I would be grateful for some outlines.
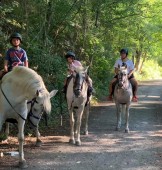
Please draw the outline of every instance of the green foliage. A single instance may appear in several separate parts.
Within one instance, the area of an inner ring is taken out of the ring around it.
[[[113,76],[113,66],[115,61],[119,56],[119,50],[124,47],[129,48],[129,57],[134,57],[137,67],[142,60],[144,63],[140,74],[137,75],[139,79],[148,78],[156,78],[160,76],[162,62],[161,60],[162,52],[161,48],[162,44],[162,21],[162,0],[111,0],[107,1],[103,0],[94,1],[80,0],[67,0],[69,1],[61,0],[33,0],[26,1],[18,0],[13,1],[3,0],[0,7],[0,53],[4,56],[6,49],[10,46],[8,38],[12,32],[20,32],[23,38],[23,42],[22,46],[27,52],[29,59],[29,66],[37,71],[42,76],[49,91],[55,89],[59,90],[58,94],[52,99],[52,122],[60,114],[66,114],[67,112],[66,103],[63,94],[60,92],[64,84],[64,80],[66,76],[66,62],[64,58],[65,53],[69,50],[73,50],[76,54],[78,59],[86,66],[90,65],[89,74],[93,81],[96,93],[95,96],[99,101],[103,96],[108,94],[108,85]],[[155,62],[149,60],[153,55]],[[149,72],[153,74],[149,77]]]
[[[144,64],[142,71],[139,73],[134,74],[136,75],[137,80],[147,80],[154,79],[158,79],[162,78],[162,67],[158,65],[160,64],[156,63],[158,62],[154,60],[147,60]]]

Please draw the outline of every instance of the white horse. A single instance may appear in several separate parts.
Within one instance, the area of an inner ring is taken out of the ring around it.
[[[129,131],[129,111],[132,99],[133,94],[132,93],[132,86],[129,80],[128,81],[128,76],[127,65],[123,65],[125,66],[118,66],[118,82],[116,86],[115,85],[114,95],[114,99],[116,106],[117,123],[116,130],[119,130],[121,126],[121,113],[125,114],[125,122],[126,120],[125,127],[125,132],[128,133]]]
[[[87,101],[87,95],[88,85],[86,81],[87,75],[87,69],[85,69],[82,67],[78,67],[74,74],[72,75],[67,88],[67,92],[66,97],[67,99],[68,109],[70,116],[70,129],[71,127],[70,134],[70,138],[69,142],[73,144],[80,145],[81,145],[80,135],[80,131],[82,118],[83,112],[85,115],[85,126],[84,133],[87,134],[88,134],[88,119],[89,113],[90,101],[91,100]],[[76,116],[76,120],[75,118]]]
[[[36,98],[32,99],[32,100],[27,102],[28,116],[27,115],[28,120],[27,122],[30,126],[35,131],[36,141],[35,145],[38,147],[42,145],[42,140],[41,142],[40,135],[41,137],[39,130],[39,122],[41,119],[43,113],[47,116],[46,112],[45,114],[44,111],[44,110],[40,104],[38,103]],[[9,132],[9,124],[13,122],[11,121],[13,120],[7,119],[5,123],[5,133],[8,140]],[[51,97],[55,96],[58,90],[53,90],[53,96],[49,96]]]
[[[51,109],[51,104],[50,99],[54,94],[56,92],[52,91],[50,94],[47,90],[41,77],[33,70],[29,68],[25,67],[15,67],[12,71],[6,74],[2,79],[0,90],[0,131],[2,127],[2,124],[8,119],[16,119],[18,123],[18,130],[19,152],[19,164],[20,168],[26,168],[27,166],[26,161],[24,158],[23,144],[24,140],[24,125],[28,115],[27,102],[35,98],[37,102],[37,106],[35,106],[35,110],[37,107],[38,111],[39,112],[35,112],[35,116],[39,118],[41,117],[40,110],[40,108],[43,108],[46,113],[50,113]],[[32,117],[31,119],[33,123],[33,124],[38,125],[37,124],[39,120]]]

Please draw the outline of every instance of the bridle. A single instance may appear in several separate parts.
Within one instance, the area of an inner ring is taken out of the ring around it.
[[[27,118],[30,123],[35,127],[37,127],[37,125],[36,125],[32,122],[30,118],[34,118],[38,120],[38,122],[41,118],[41,114],[40,117],[34,115],[33,111],[32,111],[35,103],[38,103],[36,99],[37,98],[33,98],[32,100],[27,102],[27,104],[31,104],[30,110],[29,110]],[[44,111],[43,107],[41,113],[43,113],[43,109]]]
[[[118,88],[121,88],[127,90],[128,88],[129,87],[125,86],[125,84],[128,80],[129,82],[128,77],[128,76],[126,72],[125,71],[123,72],[119,72],[118,75]],[[126,83],[126,85],[127,85],[127,84]]]
[[[83,84],[85,80],[85,76],[81,76],[81,73],[77,73],[74,80],[74,86],[73,87],[75,96],[79,97],[80,93],[81,93],[83,88]]]
[[[2,89],[2,86],[0,86],[1,91],[3,95],[9,104],[16,114],[17,114],[25,121],[28,119],[29,122],[35,127],[36,127],[38,126],[34,124],[30,119],[32,117],[38,120],[42,119],[41,118],[41,116],[39,117],[34,115],[32,111],[33,108],[35,103],[38,103],[36,99],[37,98],[34,98],[30,101],[27,102],[27,104],[31,104],[30,110],[29,111],[27,115],[28,115],[27,118],[27,119],[26,119],[15,110],[15,108],[14,108],[9,100]],[[43,113],[43,108],[42,111]]]

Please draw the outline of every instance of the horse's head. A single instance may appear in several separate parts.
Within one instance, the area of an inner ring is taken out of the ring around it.
[[[121,66],[118,65],[118,86],[122,88],[123,86],[124,88],[124,84],[127,83],[128,79],[128,73],[127,66],[128,65],[124,64]]]
[[[75,74],[74,89],[74,93],[76,97],[79,97],[81,94],[83,88],[83,84],[85,81],[87,76],[87,72],[88,68],[86,68],[86,69],[82,67],[78,67],[76,71],[75,69],[76,75]]]
[[[44,113],[46,117],[49,112],[50,114],[51,109],[51,105],[50,98],[54,96],[57,92],[57,90],[53,90],[53,91],[44,95],[42,93],[44,92],[38,91],[36,93],[36,97],[34,98],[30,101],[28,101],[28,119],[31,126],[32,127],[37,127],[39,122],[41,118],[43,113]]]

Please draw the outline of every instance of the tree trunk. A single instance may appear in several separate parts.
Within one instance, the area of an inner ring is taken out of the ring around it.
[[[139,71],[140,62],[141,60],[142,51],[140,51],[136,50],[136,53],[135,58],[136,58],[135,65],[136,70]]]
[[[143,57],[142,63],[140,65],[139,69],[139,73],[141,73],[143,65],[147,57],[147,56],[146,52]]]

